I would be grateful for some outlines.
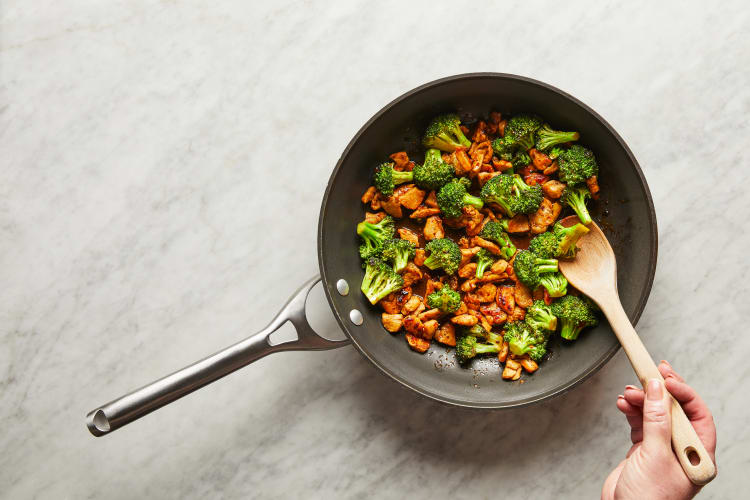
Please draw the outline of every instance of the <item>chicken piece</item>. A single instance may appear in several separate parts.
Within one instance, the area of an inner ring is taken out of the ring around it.
[[[419,247],[419,236],[413,231],[407,228],[399,228],[398,231],[400,238],[408,241],[415,245],[415,247]]]
[[[588,187],[591,194],[592,199],[597,200],[599,199],[600,188],[598,184],[597,176],[595,175],[586,180],[587,187]]]
[[[398,292],[393,292],[384,298],[378,303],[386,313],[391,314],[400,314],[402,305],[398,303]]]
[[[474,236],[471,241],[473,245],[478,246],[484,248],[494,255],[501,255],[501,250],[499,246],[493,242],[484,239],[478,236]]]
[[[546,289],[542,287],[538,287],[532,292],[532,296],[534,300],[543,300],[544,298]]]
[[[467,237],[463,236],[461,237],[460,237],[457,243],[460,248],[463,249],[468,249],[469,247],[469,241]]]
[[[425,240],[430,241],[430,240],[444,238],[445,236],[445,229],[444,231],[442,220],[439,216],[435,215],[427,218],[424,228],[424,234]]]
[[[492,324],[488,321],[486,317],[480,314],[479,318],[479,322],[486,331],[490,331],[492,328]]]
[[[396,304],[401,311],[405,305],[411,300],[412,296],[412,290],[410,286],[405,286],[400,290],[392,293],[396,296]]]
[[[403,326],[403,314],[393,314],[383,313],[381,316],[383,325],[388,332],[394,333],[398,332]]]
[[[538,365],[537,363],[526,356],[525,356],[519,360],[520,365],[529,373],[533,373],[534,372],[538,369]]]
[[[378,212],[374,213],[370,212],[366,212],[365,215],[365,222],[376,224],[380,222],[386,215],[384,212]]]
[[[415,335],[420,336],[420,328],[422,327],[422,323],[416,315],[412,314],[404,317],[403,324],[403,328],[408,332]]]
[[[408,209],[413,210],[417,208],[422,202],[427,192],[416,187],[412,187],[403,194],[399,195],[399,201],[401,205]]]
[[[492,165],[496,171],[501,173],[513,168],[512,162],[505,160],[499,160],[493,157],[492,161]]]
[[[434,308],[423,312],[419,315],[419,319],[424,322],[436,319],[442,317],[443,313],[440,309]]]
[[[507,120],[501,120],[498,124],[498,133],[502,138],[504,135],[505,126],[507,125]]]
[[[487,181],[493,177],[501,174],[501,172],[495,171],[491,172],[480,172],[477,177],[478,182],[480,186],[484,186],[484,185]]]
[[[507,358],[509,350],[509,346],[508,342],[504,341],[503,342],[498,353],[498,360],[501,362],[505,362]]]
[[[455,218],[453,218],[445,217],[444,222],[446,226],[452,229],[460,229],[464,227],[464,222],[462,218],[461,217]]]
[[[504,369],[502,373],[502,378],[508,380],[516,380],[520,377],[522,369],[521,364],[512,359],[507,359]]]
[[[411,295],[410,297],[402,307],[402,314],[407,315],[412,313],[417,310],[417,309],[422,302],[421,298],[417,295]]]
[[[473,291],[476,287],[477,280],[475,279],[470,279],[461,284],[460,289],[462,291],[466,293]]]
[[[426,254],[424,249],[418,247],[415,251],[415,257],[413,258],[413,262],[418,266],[422,266],[426,258]]]
[[[548,198],[544,198],[538,210],[529,216],[532,233],[539,234],[546,232],[547,228],[554,222],[553,207],[553,203]]]
[[[494,301],[496,296],[496,286],[490,283],[486,283],[475,292],[479,299],[479,302],[486,303],[490,303]]]
[[[377,193],[377,189],[373,186],[370,186],[365,192],[362,196],[361,199],[362,203],[366,204],[370,203]]]
[[[488,322],[494,325],[499,325],[505,323],[507,319],[507,314],[495,303],[491,303],[480,306],[480,312],[487,318]]]
[[[533,164],[538,170],[543,170],[551,165],[552,159],[547,155],[539,151],[535,148],[533,148],[528,152]]]
[[[509,314],[508,319],[509,322],[513,322],[520,321],[524,320],[526,312],[526,310],[518,306],[516,306],[511,314]]]
[[[425,299],[436,290],[442,288],[443,284],[438,281],[433,280],[428,278],[426,283],[425,292]],[[416,262],[416,257],[415,259],[415,264]]]
[[[464,279],[469,278],[476,275],[476,271],[477,263],[470,262],[462,267],[460,267],[457,273],[459,277]]]
[[[452,323],[446,322],[438,328],[435,334],[434,338],[436,341],[448,346],[455,347],[456,343],[455,327]]]
[[[435,333],[438,328],[439,324],[437,320],[432,319],[427,321],[423,323],[420,329],[421,337],[425,339],[430,340],[433,338]]]
[[[481,304],[478,296],[474,293],[466,293],[463,297],[463,301],[466,305],[469,310],[479,310]]]
[[[543,174],[549,176],[556,172],[558,170],[559,166],[556,160],[550,166],[544,169]]]
[[[402,151],[390,155],[390,159],[394,162],[394,168],[397,170],[405,171],[409,171],[414,167],[409,168],[410,161],[408,156],[406,152]]]
[[[473,206],[464,206],[462,209],[462,216],[461,218],[468,236],[476,236],[481,230],[482,222],[484,218],[483,214]]]
[[[401,202],[400,198],[407,192],[411,189],[415,187],[415,185],[411,183],[406,183],[408,184],[402,184],[395,186],[393,194],[395,197],[399,199],[399,202]]]
[[[457,149],[452,153],[455,159],[453,164],[455,168],[456,175],[461,176],[466,174],[471,171],[472,165],[469,157],[466,150],[462,149]]]
[[[397,219],[402,217],[403,215],[402,209],[397,196],[395,194],[381,201],[381,205],[385,212]]]
[[[524,309],[529,307],[533,304],[533,300],[531,291],[526,285],[519,281],[516,281],[514,296],[516,304]]]
[[[371,210],[376,211],[380,210],[382,206],[382,202],[381,204],[382,199],[381,195],[378,191],[373,198],[371,200],[370,204]]]
[[[500,274],[505,272],[508,267],[508,262],[503,259],[499,259],[495,261],[495,262],[490,268],[490,272],[493,273]]]
[[[561,197],[562,193],[565,188],[565,184],[559,181],[555,180],[549,180],[542,184],[542,189],[545,196],[551,199],[558,199]]]
[[[440,282],[443,283],[444,286],[448,286],[454,290],[458,288],[458,278],[454,275],[449,275],[447,276],[445,275],[440,278]]]
[[[409,262],[406,267],[401,274],[404,281],[405,286],[408,286],[418,281],[422,278],[423,274],[419,268],[412,262]]]
[[[508,222],[508,233],[516,234],[521,233],[525,233],[529,232],[530,228],[529,221],[527,216],[523,214],[519,214],[511,218]]]
[[[496,111],[492,111],[489,115],[489,122],[496,125],[499,124],[502,119],[502,117],[501,113]]]
[[[480,120],[477,125],[473,134],[472,133],[471,141],[475,143],[479,143],[488,140],[486,129],[488,125],[484,121]]]
[[[465,303],[462,301],[457,311],[454,312],[454,315],[459,315],[466,314],[468,311],[468,309]]]
[[[499,307],[508,314],[512,314],[515,308],[515,296],[514,298],[515,286],[503,286],[498,288],[497,289],[496,298],[496,302]]]
[[[489,283],[507,280],[508,278],[506,273],[497,274],[493,273],[485,273],[479,280],[480,283]]]
[[[462,256],[460,266],[463,266],[470,262],[480,249],[481,248],[477,246],[470,248],[461,248],[461,254]]]
[[[420,338],[413,334],[407,333],[405,336],[407,342],[410,348],[420,353],[424,353],[429,349],[430,345],[430,341]]]
[[[425,197],[424,204],[427,206],[431,208],[439,208],[438,205],[436,198],[436,193],[433,189],[433,191],[430,191],[426,198]]]
[[[478,323],[478,318],[475,316],[467,313],[467,314],[458,315],[451,318],[451,322],[458,325],[463,326],[472,326]]]
[[[549,180],[548,177],[540,173],[531,173],[524,176],[524,180],[526,184],[530,186],[541,185]]]
[[[417,315],[417,316],[421,315],[422,312],[425,311],[426,307],[423,301],[422,301],[414,312],[413,314]]]
[[[427,205],[423,205],[418,207],[414,210],[410,216],[410,218],[417,219],[421,219],[437,215],[441,212],[439,208],[435,208],[426,206]]]

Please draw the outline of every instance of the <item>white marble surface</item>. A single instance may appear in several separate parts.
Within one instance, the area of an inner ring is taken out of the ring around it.
[[[316,273],[315,236],[319,203],[331,169],[352,134],[384,103],[417,85],[442,76],[471,71],[504,71],[539,78],[570,92],[599,111],[622,134],[642,164],[656,201],[661,254],[652,295],[638,329],[655,358],[668,358],[699,389],[714,411],[719,431],[719,478],[704,491],[705,498],[734,498],[750,464],[747,402],[750,338],[745,330],[750,278],[747,167],[750,102],[750,17],[745,2],[605,3],[474,2],[460,7],[424,2],[365,2],[39,1],[4,0],[0,30],[0,465],[0,495],[9,498],[403,498],[471,497],[596,498],[603,478],[627,450],[628,431],[613,402],[623,386],[635,379],[622,352],[592,379],[562,398],[523,410],[480,414],[437,405],[384,380],[352,347],[323,353],[291,353],[272,356],[107,437],[96,440],[85,430],[83,416],[91,407],[223,347],[264,324],[301,281]],[[324,332],[337,330],[319,292],[311,310]],[[274,200],[292,206],[282,217],[265,208]],[[481,435],[472,435],[466,422],[474,420]]]

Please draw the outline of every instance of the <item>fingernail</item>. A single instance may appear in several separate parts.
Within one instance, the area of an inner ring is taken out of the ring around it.
[[[624,395],[621,394],[617,396],[617,399],[620,400],[620,399],[624,400]]]
[[[662,386],[662,382],[659,380],[654,378],[649,380],[647,386],[647,399],[652,401],[661,400],[663,396]]]
[[[670,363],[666,360],[661,360],[661,364],[662,363],[666,364],[669,368],[672,368]]]
[[[631,385],[626,385],[626,390],[630,389],[631,390],[638,390],[638,387]]]

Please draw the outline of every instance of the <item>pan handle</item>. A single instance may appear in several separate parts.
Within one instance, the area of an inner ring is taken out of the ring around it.
[[[206,358],[95,409],[87,414],[86,421],[89,431],[95,436],[103,436],[151,412],[231,373],[269,354],[280,351],[301,350],[324,350],[337,348],[350,344],[349,340],[328,340],[316,334],[307,320],[305,312],[306,300],[312,287],[321,280],[320,276],[316,276],[301,287],[289,300],[267,327],[255,334]],[[291,322],[297,331],[298,340],[273,345],[269,341],[269,336],[287,322]]]

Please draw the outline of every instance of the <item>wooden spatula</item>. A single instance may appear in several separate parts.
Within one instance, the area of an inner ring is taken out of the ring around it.
[[[604,313],[628,357],[641,383],[645,387],[648,380],[654,378],[663,379],[654,362],[630,322],[621,304],[617,290],[616,258],[613,251],[605,236],[594,222],[587,226],[591,230],[580,239],[578,245],[580,249],[574,260],[560,260],[559,269],[573,286],[591,298],[601,309]],[[695,484],[704,485],[711,481],[716,475],[716,468],[709,455],[681,407],[673,397],[664,391],[671,400],[672,442],[673,448],[688,478]],[[573,216],[562,220],[563,225],[569,226],[580,221]]]

